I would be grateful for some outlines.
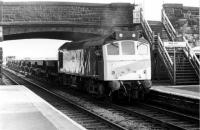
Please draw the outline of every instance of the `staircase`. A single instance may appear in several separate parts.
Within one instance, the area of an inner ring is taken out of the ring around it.
[[[196,74],[194,69],[191,64],[189,60],[182,49],[178,48],[166,48],[170,57],[174,64],[174,59],[176,63],[175,64],[175,84],[178,85],[190,85],[197,84],[199,83],[198,76]],[[174,57],[174,50],[175,52],[175,60]]]
[[[166,64],[163,62],[170,62],[164,60],[163,57],[167,57],[166,58],[168,57],[162,53],[164,48],[163,47],[165,46],[159,45],[158,44],[158,37],[161,37],[159,38],[163,40],[161,41],[168,41],[170,40],[164,27],[162,23],[163,22],[157,21],[148,21],[148,23],[151,28],[154,35],[154,44],[153,42],[154,49],[153,53],[154,53],[153,59],[154,60],[152,61],[156,63],[152,63],[152,74],[153,72],[152,79],[154,84],[170,84],[170,80],[167,69]]]
[[[164,26],[163,27],[163,23],[160,21],[148,21],[148,23],[150,26],[152,30],[154,35],[159,35],[163,42],[166,41],[171,41],[170,37],[167,32]],[[156,49],[157,47],[157,42],[154,41],[154,45]],[[154,38],[155,40],[155,37]]]
[[[159,35],[162,40],[165,41],[171,41],[170,36],[168,36],[168,34],[165,28],[164,27],[162,22],[160,21],[148,21],[148,23],[150,26],[155,35]]]
[[[143,16],[142,13],[140,14],[141,18],[141,24],[148,40],[152,46],[152,64],[153,70],[159,69],[159,75],[155,76],[157,77],[161,77],[163,78],[165,83],[169,82],[175,85],[186,85],[199,84],[199,73],[200,63],[196,57],[192,52],[190,47],[188,46],[189,44],[185,41],[182,42],[186,42],[186,47],[178,47],[180,48],[175,47],[169,48],[165,47],[163,42],[167,41],[171,41],[176,42],[176,30],[174,29],[165,13],[163,9],[162,11],[162,22],[158,21],[146,21]],[[165,66],[165,69],[164,69],[155,65],[159,63],[159,65],[161,65]],[[152,77],[154,78],[156,73],[153,73]],[[157,59],[158,63],[155,62]],[[175,54],[175,58],[174,60],[174,56]]]

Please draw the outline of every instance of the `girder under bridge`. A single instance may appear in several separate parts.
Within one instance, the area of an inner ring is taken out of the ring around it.
[[[121,30],[127,31],[128,30],[134,30],[133,19],[133,11],[135,7],[133,4],[125,3],[98,4],[92,3],[81,3],[59,2],[4,2],[0,1],[0,35],[1,41],[6,40],[18,39],[37,38],[44,38],[57,39],[70,40],[74,41],[96,36],[108,35],[114,31]]]

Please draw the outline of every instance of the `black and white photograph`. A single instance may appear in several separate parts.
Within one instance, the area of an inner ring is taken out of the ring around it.
[[[200,0],[96,0],[0,0],[0,130],[200,130],[200,42],[199,38]]]

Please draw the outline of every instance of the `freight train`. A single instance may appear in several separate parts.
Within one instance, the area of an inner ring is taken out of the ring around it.
[[[97,37],[89,39],[76,42],[70,42],[66,43],[59,48],[58,53],[58,61],[52,61],[52,66],[50,67],[49,61],[33,61],[29,60],[25,61],[18,61],[14,60],[7,63],[8,68],[17,70],[25,73],[23,74],[40,76],[46,78],[50,78],[58,82],[58,86],[62,87],[71,86],[87,92],[88,93],[102,97],[117,95],[117,97],[124,96],[128,97],[130,99],[135,99],[142,98],[149,90],[151,86],[151,63],[150,46],[148,42],[138,32],[130,31],[119,31],[121,32],[116,32],[109,36]]]
[[[6,66],[10,69],[23,74],[27,76],[31,76],[35,78],[42,78],[50,81],[54,81],[58,77],[57,60],[21,60],[12,59],[8,60],[7,61]]]

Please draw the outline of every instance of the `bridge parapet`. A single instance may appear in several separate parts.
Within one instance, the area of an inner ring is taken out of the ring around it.
[[[83,3],[61,2],[0,2],[0,26],[2,26],[4,40],[16,39],[27,38],[49,38],[58,39],[75,40],[79,40],[90,37],[110,34],[112,32],[118,30],[133,30],[133,12],[135,5],[127,3],[117,3],[105,4]]]
[[[96,4],[82,3],[50,2],[1,2],[1,24],[6,25],[15,24],[62,24],[79,25],[83,26],[83,25],[106,26],[126,26],[132,24],[132,15],[131,13],[134,8],[134,6],[130,4]]]

